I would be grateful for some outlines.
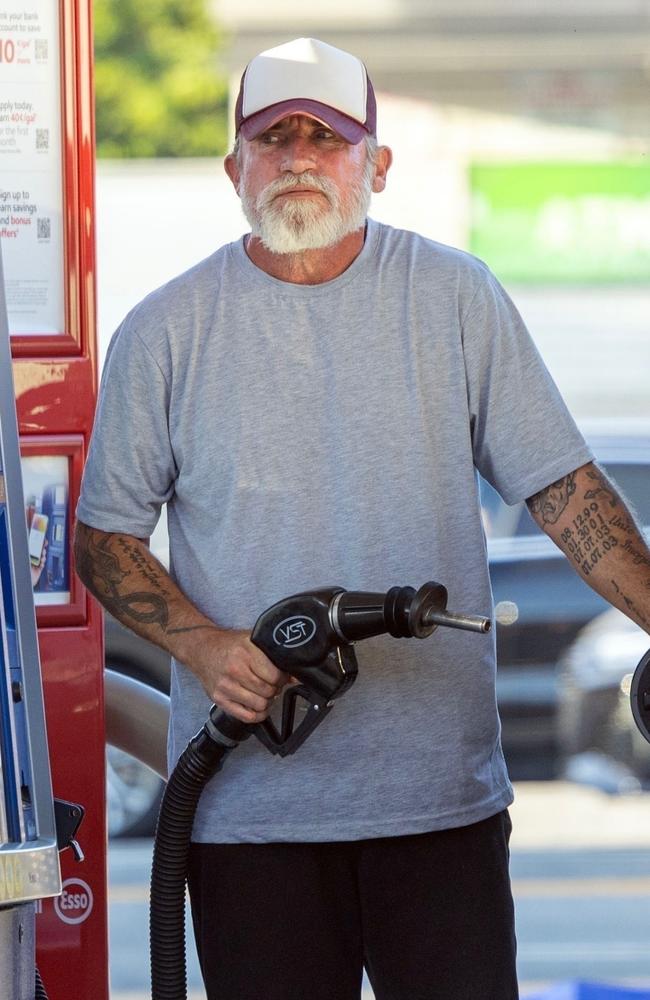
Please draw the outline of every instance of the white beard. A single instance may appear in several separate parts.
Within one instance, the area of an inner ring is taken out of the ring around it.
[[[352,182],[343,198],[332,181],[307,172],[297,175],[289,174],[271,183],[254,199],[249,196],[244,174],[241,181],[240,194],[243,211],[251,227],[252,235],[259,238],[268,250],[277,254],[294,254],[305,250],[325,248],[336,244],[349,234],[363,227],[365,223],[371,198],[375,164],[368,157],[362,177]],[[277,198],[278,194],[296,187],[308,187],[323,193],[311,197],[289,198]]]

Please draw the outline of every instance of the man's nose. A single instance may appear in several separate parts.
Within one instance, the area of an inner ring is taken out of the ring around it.
[[[313,168],[315,164],[314,151],[313,146],[308,139],[300,136],[294,136],[286,143],[281,164],[282,170],[298,174]]]

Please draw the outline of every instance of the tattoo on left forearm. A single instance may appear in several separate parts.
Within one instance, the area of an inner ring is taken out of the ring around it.
[[[590,504],[583,509],[562,532],[561,539],[566,549],[583,574],[588,577],[594,568],[601,560],[608,551],[618,546],[618,540],[600,511],[597,502],[592,500]]]
[[[650,556],[630,513],[614,489],[600,470],[595,467],[587,471],[587,476],[593,485],[584,491],[583,498],[586,504],[563,528],[560,538],[566,553],[584,577],[588,578],[613,549],[624,552],[632,566],[650,569]],[[623,601],[631,614],[647,625],[647,619],[640,609],[616,581],[611,580],[612,585]],[[650,589],[650,574],[641,586],[645,589]]]
[[[642,565],[650,569],[650,556],[640,548],[635,546],[628,537],[624,543],[623,548],[631,557],[634,565],[637,566]]]
[[[601,469],[590,463],[554,483],[527,500],[527,505],[537,521],[557,543],[578,572],[594,589],[650,633],[650,551],[633,512]]]
[[[615,580],[611,579],[611,583],[615,590],[620,596],[624,602],[631,616],[634,617],[646,627],[650,627],[650,619],[629,596],[624,593]]]
[[[583,495],[585,506],[562,531],[561,539],[569,556],[584,576],[588,577],[609,551],[617,547],[619,542],[614,529],[614,522],[620,520],[620,514],[611,515],[611,510],[620,506],[619,499],[602,473],[595,467],[587,472],[587,476],[594,484],[593,488],[589,488]]]
[[[576,492],[575,471],[550,485],[529,499],[528,505],[532,513],[541,515],[544,524],[556,524],[569,502],[569,498]]]
[[[591,500],[603,497],[611,508],[616,507],[618,503],[618,499],[615,493],[597,468],[587,471],[587,477],[597,484],[593,489],[586,491],[585,498]]]

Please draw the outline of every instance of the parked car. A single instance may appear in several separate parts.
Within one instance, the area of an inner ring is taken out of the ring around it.
[[[580,578],[551,540],[539,528],[524,504],[508,508],[486,483],[482,487],[497,630],[497,694],[503,729],[504,750],[513,779],[558,777],[561,772],[561,754],[558,739],[558,665],[584,626],[611,607]],[[649,421],[593,422],[582,427],[597,459],[630,500],[650,538],[650,425]]]
[[[568,780],[598,788],[612,794],[635,792],[650,789],[650,745],[637,729],[630,706],[630,692],[634,670],[650,646],[650,636],[618,610],[610,609],[583,629],[564,655],[558,669],[558,735],[562,776]]]
[[[154,771],[122,750],[109,744],[106,753],[107,787],[106,795],[108,832],[110,837],[128,836],[135,837],[147,837],[153,835],[165,783]],[[170,680],[170,656],[162,650],[127,629],[105,612],[105,668],[130,677],[168,695]]]
[[[550,539],[536,526],[524,503],[508,507],[486,482],[480,483],[495,608],[498,663],[497,692],[502,723],[504,749],[512,780],[556,778],[560,773],[557,714],[558,710],[558,683],[557,666],[585,625],[603,613],[610,606],[585,584]],[[605,426],[593,423],[584,429],[595,455],[636,507],[644,524],[650,526],[650,423],[613,424]],[[169,684],[169,658],[162,652],[129,632],[106,615],[106,665],[168,692]],[[120,836],[152,830],[151,816],[155,813],[162,783],[149,782],[149,799],[139,810],[114,810],[109,832]],[[117,757],[108,779],[117,786],[109,794],[109,802],[120,792],[124,802],[134,802],[137,782],[131,760]],[[165,525],[152,537],[152,549],[165,562]]]

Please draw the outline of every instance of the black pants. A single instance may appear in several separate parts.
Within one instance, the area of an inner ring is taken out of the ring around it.
[[[417,835],[335,843],[192,844],[189,883],[196,939],[208,1000],[359,1000],[364,964],[377,1000],[517,1000],[514,919],[508,869],[509,818],[506,810],[490,819],[462,828]]]

